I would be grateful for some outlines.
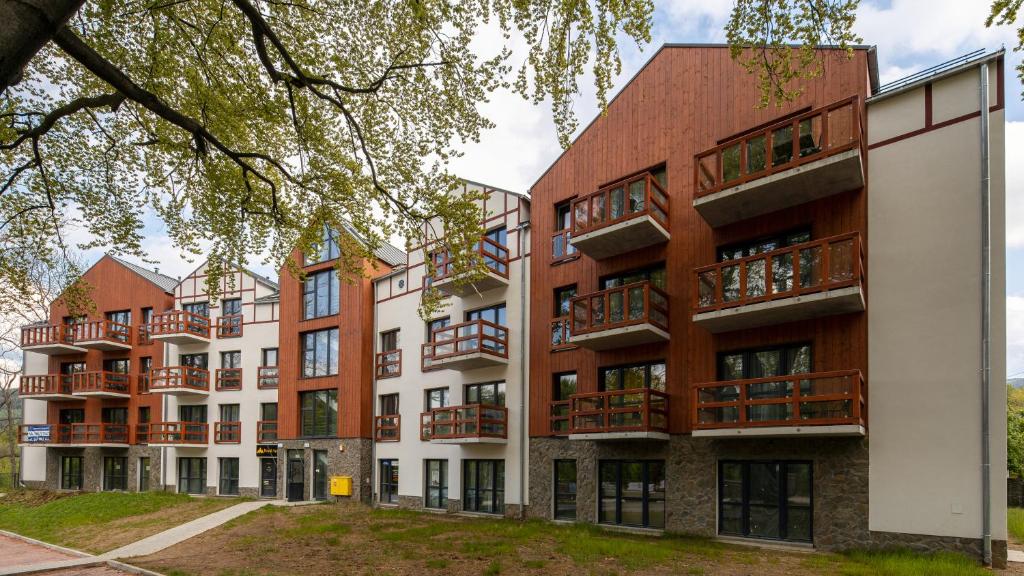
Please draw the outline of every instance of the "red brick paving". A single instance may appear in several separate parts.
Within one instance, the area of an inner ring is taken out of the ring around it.
[[[77,557],[72,555],[63,553],[46,547],[33,544],[0,534],[0,558],[4,567],[9,567],[73,559]]]

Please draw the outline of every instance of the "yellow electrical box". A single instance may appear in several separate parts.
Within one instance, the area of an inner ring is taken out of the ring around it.
[[[330,493],[334,496],[352,496],[352,476],[332,476],[330,479]]]

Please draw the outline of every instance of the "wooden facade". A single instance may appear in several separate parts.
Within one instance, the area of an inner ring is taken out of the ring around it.
[[[532,187],[532,240],[530,334],[530,436],[552,436],[551,415],[555,374],[577,372],[577,394],[598,392],[598,368],[646,361],[665,360],[671,434],[687,433],[693,429],[690,401],[692,385],[717,380],[717,358],[721,352],[791,343],[812,343],[814,371],[860,370],[867,381],[867,314],[855,313],[715,334],[693,324],[695,296],[694,270],[715,263],[719,247],[801,229],[810,231],[812,240],[856,232],[867,246],[866,192],[860,189],[716,228],[708,224],[695,209],[695,157],[752,129],[807,110],[854,97],[861,114],[869,88],[868,51],[858,48],[851,58],[836,50],[822,51],[823,75],[807,82],[803,94],[781,107],[756,108],[759,93],[755,80],[730,59],[727,47],[663,47],[582,134]],[[577,296],[597,292],[601,277],[663,263],[666,268],[670,341],[596,352],[578,347],[552,344],[551,331],[545,330],[558,316],[555,289],[575,285]],[[587,196],[629,176],[662,167],[666,169],[670,241],[597,261],[581,253],[567,258],[554,240],[561,238],[555,207]]]

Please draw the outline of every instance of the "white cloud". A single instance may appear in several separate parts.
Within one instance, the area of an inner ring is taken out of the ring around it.
[[[951,56],[959,55],[967,47],[971,49],[987,46],[1011,45],[1015,43],[1014,31],[1010,26],[986,28],[983,24],[989,12],[989,3],[977,0],[972,1],[954,0],[892,0],[888,6],[883,7],[871,2],[862,2],[858,9],[855,29],[863,38],[866,43],[879,45],[879,59],[901,57],[911,53]]]

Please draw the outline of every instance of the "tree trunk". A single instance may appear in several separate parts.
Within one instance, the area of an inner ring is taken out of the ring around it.
[[[86,0],[1,0],[0,5],[0,63],[0,93],[20,81],[23,70],[28,63],[53,37],[83,5]]]

